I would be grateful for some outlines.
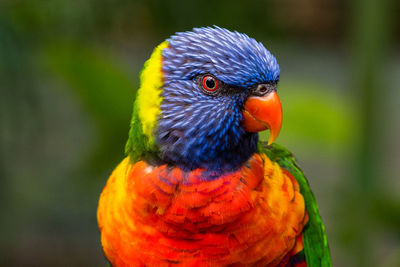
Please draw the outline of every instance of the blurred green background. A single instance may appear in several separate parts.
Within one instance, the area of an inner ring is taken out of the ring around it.
[[[284,107],[284,123],[278,142],[288,147],[296,156],[308,178],[318,201],[330,244],[334,266],[400,266],[400,111],[400,58],[399,47],[400,25],[400,2],[386,0],[341,1],[327,0],[216,1],[110,0],[2,0],[0,4],[0,243],[0,266],[105,266],[96,223],[96,210],[98,197],[112,169],[122,158],[129,125],[134,92],[138,87],[138,73],[154,47],[176,31],[190,30],[194,27],[216,25],[246,33],[260,41],[276,56],[281,67],[281,81],[278,89]]]

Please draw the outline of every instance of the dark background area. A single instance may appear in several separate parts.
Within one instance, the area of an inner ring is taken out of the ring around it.
[[[96,223],[96,212],[98,197],[111,171],[122,158],[129,125],[134,93],[139,84],[138,76],[144,62],[150,55],[154,47],[176,32],[190,30],[194,27],[216,25],[248,34],[260,41],[276,56],[281,67],[281,81],[278,89],[284,109],[283,128],[277,142],[287,147],[295,154],[309,181],[318,201],[330,244],[334,266],[400,266],[400,111],[400,58],[399,47],[400,25],[400,5],[398,1],[382,0],[335,1],[331,0],[205,1],[52,0],[2,0],[0,7],[0,266],[105,266]]]

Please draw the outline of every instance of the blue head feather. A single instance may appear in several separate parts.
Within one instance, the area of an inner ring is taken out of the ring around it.
[[[194,28],[191,32],[177,33],[168,40],[169,46],[162,51],[164,82],[162,96],[161,113],[155,133],[156,141],[159,148],[159,156],[163,161],[180,167],[187,170],[202,168],[212,171],[223,171],[236,169],[252,155],[257,149],[258,134],[245,132],[241,125],[242,117],[242,106],[249,94],[249,89],[259,83],[278,82],[280,71],[275,58],[262,44],[244,34],[233,32],[218,27]],[[200,87],[197,77],[206,74],[211,74],[223,83],[227,89],[225,93],[214,95],[205,94]]]

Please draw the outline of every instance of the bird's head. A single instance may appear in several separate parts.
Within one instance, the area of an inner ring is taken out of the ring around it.
[[[157,47],[145,65],[141,75],[141,83],[135,102],[130,134],[126,149],[133,161],[143,159],[155,163],[168,163],[188,170],[202,168],[214,171],[236,169],[257,150],[258,136],[257,132],[270,129],[269,143],[273,142],[280,131],[282,118],[281,104],[276,92],[276,87],[279,80],[280,70],[275,57],[260,43],[244,34],[233,32],[218,27],[208,28],[196,28],[189,32],[177,33]]]

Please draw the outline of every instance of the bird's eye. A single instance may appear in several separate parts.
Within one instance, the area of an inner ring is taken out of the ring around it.
[[[218,88],[218,82],[214,77],[207,75],[205,76],[204,76],[202,80],[202,84],[203,88],[207,91],[212,92],[216,91]]]

